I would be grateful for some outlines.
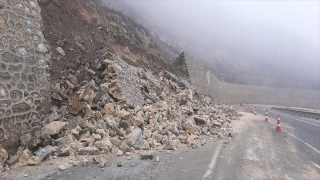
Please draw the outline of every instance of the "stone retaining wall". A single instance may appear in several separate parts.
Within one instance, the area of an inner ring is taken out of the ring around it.
[[[216,102],[231,104],[245,103],[256,104],[263,104],[274,105],[289,106],[311,108],[316,109],[320,109],[320,91],[312,90],[281,88],[271,87],[255,86],[236,84],[228,83],[219,81],[212,73],[207,71],[202,67],[200,63],[196,61],[189,55],[187,55],[186,61],[187,59],[188,69],[191,81],[194,85],[196,90],[200,93],[211,96]]]
[[[44,37],[41,28],[40,8],[39,8],[36,0],[0,0],[0,90],[0,146],[7,147],[16,146],[21,135],[26,133],[33,132],[34,129],[41,125],[41,121],[50,109],[50,104],[48,96],[49,82],[49,75],[48,60],[46,57],[46,50]]]

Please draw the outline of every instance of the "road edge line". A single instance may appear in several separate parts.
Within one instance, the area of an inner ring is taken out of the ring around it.
[[[320,151],[314,147],[307,143],[302,140],[291,133],[284,129],[283,130],[283,126],[281,129],[287,133],[301,142],[313,150],[320,154]],[[261,114],[258,113],[258,115],[264,118]],[[275,119],[271,117],[268,119],[274,119],[275,121]],[[270,123],[275,124],[275,123],[270,122]]]
[[[218,159],[218,157],[220,153],[222,148],[223,142],[220,142],[220,143],[217,148],[215,152],[212,157],[211,161],[202,179],[204,180],[205,179],[213,173],[214,169]]]

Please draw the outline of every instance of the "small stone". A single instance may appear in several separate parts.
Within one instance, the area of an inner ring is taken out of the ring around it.
[[[69,162],[71,163],[70,164],[74,165],[72,166],[77,166],[78,164],[78,162],[73,160]]]
[[[131,152],[126,152],[125,155],[127,156],[131,156]]]
[[[82,166],[88,166],[88,161],[84,156],[81,161]]]
[[[75,128],[71,130],[71,134],[75,136],[79,136],[79,130]]]
[[[73,84],[68,80],[66,80],[66,84],[72,89],[74,89],[75,88]]]
[[[133,159],[129,156],[129,157],[126,158],[129,160]]]
[[[94,144],[94,146],[100,149],[100,150],[111,151],[111,150],[113,146],[110,139],[108,138],[110,137],[107,137],[101,140],[96,141]]]
[[[122,167],[122,163],[120,162],[118,162],[117,165],[117,167]]]
[[[66,169],[65,165],[61,164],[58,166],[58,169],[61,171],[67,170]]]
[[[46,158],[53,154],[56,150],[55,148],[50,145],[45,147],[41,149],[39,149],[39,150],[35,152],[35,154],[37,157]]]
[[[98,134],[93,133],[92,135],[95,140],[101,140],[101,136],[102,135]]]
[[[124,152],[120,150],[118,150],[117,155],[118,156],[123,156],[124,154]]]
[[[105,165],[106,164],[105,159],[103,156],[96,156],[92,159],[99,164],[99,167],[103,168]]]
[[[24,174],[24,177],[28,177],[28,174]]]
[[[0,167],[4,167],[3,166],[7,160],[8,158],[8,154],[6,150],[2,148],[0,148]]]
[[[51,95],[51,96],[53,99],[61,101],[62,99],[57,93],[53,92]]]
[[[79,148],[78,150],[78,154],[81,155],[88,155],[86,154],[92,155],[96,155],[100,153],[99,149],[95,147],[86,147],[82,148]]]
[[[64,51],[61,47],[57,47],[56,50],[63,56],[65,56],[65,52]]]
[[[155,158],[155,162],[159,162],[160,159],[159,156],[156,156]]]
[[[145,151],[140,153],[140,158],[143,159],[150,159],[150,160],[154,158],[155,152],[153,151]]]
[[[28,165],[35,166],[39,164],[42,160],[44,158],[33,156],[32,156],[28,159],[27,163]]]
[[[109,103],[105,104],[104,108],[107,114],[113,114],[115,111],[114,105],[112,103]]]
[[[131,114],[125,110],[123,109],[121,110],[116,112],[116,116],[122,118],[126,120],[130,118],[131,116]]]

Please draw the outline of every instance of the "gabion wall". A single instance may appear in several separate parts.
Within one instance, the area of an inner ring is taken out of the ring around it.
[[[36,0],[0,0],[0,146],[12,146],[18,142],[21,135],[32,131],[39,126],[41,121],[50,109],[50,105],[48,93],[49,85],[49,73],[46,55],[46,48],[44,42],[44,37],[41,28],[40,8],[39,8]]]
[[[256,86],[236,84],[228,83],[219,81],[211,72],[205,70],[202,65],[189,55],[186,55],[186,58],[190,80],[193,84],[198,93],[204,94],[210,96],[217,102],[228,104],[237,104],[242,103],[259,104],[276,105],[285,106],[302,107],[309,108],[320,109],[320,91],[312,90],[294,89],[284,88],[280,88],[261,86]]]

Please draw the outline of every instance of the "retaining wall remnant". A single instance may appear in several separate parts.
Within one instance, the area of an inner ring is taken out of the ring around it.
[[[0,0],[0,146],[9,148],[15,146],[19,143],[19,139],[22,134],[31,133],[41,125],[41,121],[46,115],[50,109],[50,97],[48,93],[49,85],[49,75],[48,60],[46,57],[46,50],[44,36],[41,29],[41,24],[40,9],[36,0]]]

